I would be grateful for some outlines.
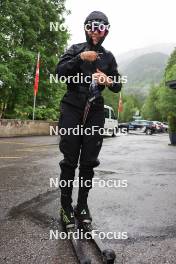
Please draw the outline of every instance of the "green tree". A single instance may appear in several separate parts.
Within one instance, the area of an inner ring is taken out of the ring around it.
[[[127,122],[132,120],[133,119],[133,115],[135,114],[137,110],[140,111],[142,111],[141,110],[143,103],[141,100],[140,96],[134,95],[127,95],[124,93],[123,92],[123,87],[122,89],[122,96],[123,108],[123,112],[119,114],[119,121],[122,122]],[[103,93],[104,98],[105,102],[106,105],[111,106],[114,110],[117,117],[118,115],[118,109],[119,97],[119,93],[115,93],[111,92],[108,88],[106,88]]]
[[[165,81],[176,80],[176,47],[169,58],[166,69],[165,70]]]
[[[168,118],[168,113],[171,112],[176,113],[176,90],[171,89],[166,86],[165,83],[165,82],[173,80],[176,80],[176,48],[175,48],[171,55],[170,55],[167,66],[165,70],[164,80],[161,85],[159,90],[158,107],[160,111],[162,119],[163,120],[167,120]]]
[[[168,112],[172,112],[176,113],[176,90],[169,89],[165,84],[167,81],[176,80],[176,49],[174,49],[174,50],[170,56],[166,67],[164,77],[163,75],[163,80],[160,84],[159,86],[153,87],[151,89],[149,95],[146,100],[142,111],[143,115],[146,119],[166,121],[168,117]]]
[[[135,96],[131,95],[126,95],[124,96],[123,97],[123,111],[119,116],[119,120],[122,122],[128,122],[133,120],[133,116],[134,116],[137,110],[140,111],[140,104]]]
[[[147,98],[142,109],[142,115],[144,119],[155,120],[161,120],[161,115],[158,104],[159,97],[159,93],[160,87],[158,86],[152,86],[150,90]]]
[[[158,104],[158,108],[160,112],[161,118],[161,120],[166,121],[168,117],[168,113],[171,112],[172,112],[176,113],[176,90],[168,89],[170,88],[166,87],[164,85],[160,87],[159,92]]]
[[[117,115],[118,107],[119,93],[117,94],[118,93],[114,93],[107,88],[105,88],[103,92],[104,101],[106,105],[111,106],[114,110],[116,115]]]
[[[58,104],[61,97],[63,95],[64,89],[60,89],[63,85],[53,84],[49,84],[49,79],[50,73],[54,74],[58,59],[65,49],[69,35],[67,30],[50,31],[50,22],[57,22],[59,26],[65,22],[64,17],[68,12],[66,11],[64,6],[65,0],[23,0],[25,1],[16,0],[12,1],[8,0],[0,1],[0,22],[1,26],[0,31],[0,112],[1,117],[32,118],[33,94],[33,88],[37,55],[38,51],[41,54],[39,91],[37,95],[37,106],[36,113],[39,111],[42,118],[56,119],[58,114]],[[41,114],[43,108],[43,118]]]

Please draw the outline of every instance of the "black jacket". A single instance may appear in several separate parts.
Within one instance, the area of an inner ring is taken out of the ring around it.
[[[114,76],[112,77],[116,79],[113,85],[108,87],[111,91],[116,93],[121,90],[122,84],[117,82],[120,75],[118,73],[116,60],[111,52],[106,50],[101,46],[95,51],[99,53],[100,58],[93,62],[89,62],[81,60],[80,53],[87,50],[91,50],[88,43],[79,43],[81,44],[72,45],[61,58],[58,64],[56,70],[57,75],[58,73],[58,79],[62,76],[68,77],[69,76],[75,76],[78,74],[83,77],[81,81],[81,77],[79,83],[75,83],[70,78],[67,82],[67,92],[63,97],[62,101],[70,104],[80,108],[84,108],[86,101],[88,97],[90,83],[86,83],[84,78],[87,76],[87,81],[90,81],[93,73],[95,73],[97,68],[104,73],[109,76]],[[103,98],[102,97],[95,99],[95,103],[103,102]],[[105,87],[104,85],[99,85],[100,91],[103,91]]]

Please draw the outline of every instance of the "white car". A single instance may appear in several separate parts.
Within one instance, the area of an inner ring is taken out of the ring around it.
[[[105,105],[104,105],[105,121],[104,127],[105,129],[105,135],[111,136],[115,136],[117,134],[118,130],[118,122],[113,109],[112,107]]]

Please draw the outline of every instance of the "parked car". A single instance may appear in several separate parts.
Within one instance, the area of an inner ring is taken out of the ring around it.
[[[168,132],[168,124],[169,123],[165,122],[160,123],[162,124],[164,132]]]
[[[123,130],[121,129],[126,129],[127,132],[129,132],[129,123],[118,123],[118,129]]]
[[[155,126],[156,130],[156,132],[160,132],[158,133],[163,132],[164,132],[164,128],[162,123],[158,121],[152,121]]]
[[[151,122],[153,121],[143,120],[134,120],[136,121],[132,121],[127,123],[119,123],[118,127],[121,128],[126,128],[128,132],[131,130],[136,131],[134,130],[139,131],[145,133],[149,135],[150,135],[156,132],[156,130],[155,125]]]
[[[136,121],[129,122],[129,130],[137,130],[147,134],[148,135],[150,135],[156,132],[156,130],[155,126],[152,121],[144,120],[134,120]]]

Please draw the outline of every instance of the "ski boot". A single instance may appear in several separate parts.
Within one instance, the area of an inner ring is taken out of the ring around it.
[[[75,228],[75,224],[74,211],[72,207],[73,206],[68,206],[70,207],[64,207],[66,208],[61,207],[60,213],[61,221],[63,225],[67,230],[69,229],[73,229]]]
[[[75,215],[80,223],[86,223],[90,224],[92,221],[92,217],[90,213],[89,209],[87,205],[83,206],[81,206],[77,205],[74,210],[75,211]]]

